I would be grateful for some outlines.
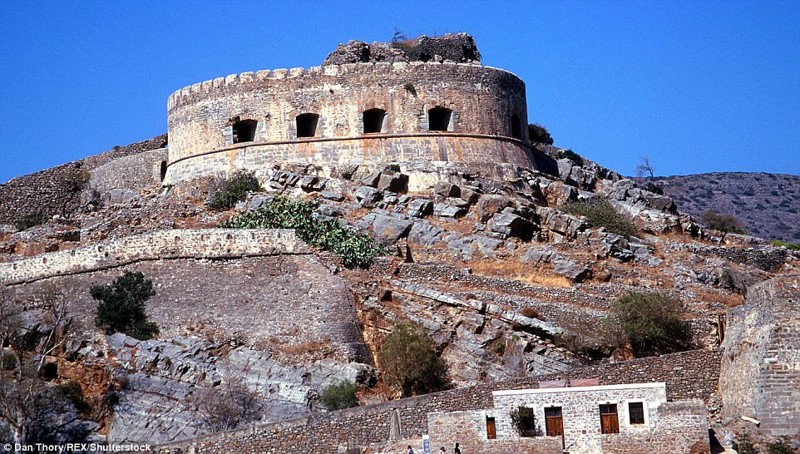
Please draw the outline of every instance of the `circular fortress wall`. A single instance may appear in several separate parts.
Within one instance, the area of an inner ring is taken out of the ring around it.
[[[387,163],[459,163],[461,167],[487,174],[501,174],[500,165],[534,168],[528,143],[525,85],[517,76],[502,70],[470,64],[412,62],[408,63],[362,63],[244,73],[195,84],[173,93],[168,100],[169,159],[164,183],[169,184],[211,174],[228,173],[241,168],[256,170],[268,168],[274,163],[305,162],[322,167],[348,163],[382,164]]]

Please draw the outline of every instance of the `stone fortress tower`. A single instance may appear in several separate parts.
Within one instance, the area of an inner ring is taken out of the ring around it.
[[[264,170],[277,163],[308,163],[327,173],[337,166],[356,164],[362,165],[397,164],[406,172],[442,172],[449,167],[468,172],[503,178],[516,168],[534,168],[534,157],[528,140],[525,86],[522,80],[507,71],[480,65],[478,52],[470,35],[460,34],[434,38],[421,38],[396,45],[351,42],[334,51],[322,66],[241,73],[194,84],[173,93],[168,100],[169,155],[162,169],[163,184],[173,184],[206,175],[229,174],[237,169]]]

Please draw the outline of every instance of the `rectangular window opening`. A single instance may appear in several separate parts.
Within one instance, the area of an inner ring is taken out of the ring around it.
[[[378,133],[382,132],[383,128],[383,124],[386,113],[384,110],[375,108],[363,112],[363,131],[365,134],[372,133]]]
[[[304,113],[296,117],[297,136],[298,138],[309,137],[315,137],[318,123],[319,119],[319,115],[312,113]]]
[[[233,143],[249,142],[254,141],[256,132],[257,122],[256,120],[244,120],[236,122],[232,125],[233,139]]]
[[[644,406],[643,402],[631,402],[628,404],[629,416],[629,420],[631,425],[645,424]]]
[[[428,111],[428,123],[430,131],[447,131],[451,130],[452,110],[442,107],[434,107]]]

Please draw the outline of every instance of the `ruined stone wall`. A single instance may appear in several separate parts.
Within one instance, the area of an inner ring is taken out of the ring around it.
[[[161,183],[161,162],[166,163],[168,153],[166,148],[153,150],[119,158],[99,166],[90,172],[89,187],[102,194],[115,189],[127,189],[136,191]]]
[[[185,258],[233,258],[245,256],[260,256],[297,253],[310,254],[308,247],[296,237],[294,230],[278,230],[202,229],[179,229],[152,232],[101,242],[94,245],[63,251],[41,254],[35,257],[0,264],[0,282],[5,285],[12,285],[35,281],[55,276],[75,274],[117,267],[143,261]]]
[[[659,381],[666,382],[667,398],[672,399],[707,398],[716,389],[719,367],[719,352],[698,349],[695,351],[577,369],[561,374],[526,378],[447,391],[366,407],[361,407],[333,413],[324,413],[279,424],[258,426],[240,431],[214,435],[161,446],[157,452],[173,454],[227,452],[247,449],[268,452],[294,452],[327,453],[334,452],[339,445],[360,446],[389,440],[390,425],[393,413],[398,412],[404,437],[418,437],[427,432],[429,426],[428,413],[467,411],[492,408],[494,404],[491,392],[500,389],[515,389],[536,388],[539,381],[572,378],[599,378],[602,385]]]
[[[166,134],[151,139],[120,147],[116,147],[110,151],[13,179],[0,185],[0,223],[12,223],[32,214],[41,213],[49,217],[56,215],[68,216],[81,206],[81,192],[89,180],[91,170],[117,159],[164,147],[167,140]]]
[[[727,312],[728,330],[722,346],[723,353],[720,380],[720,389],[724,389],[723,400],[723,416],[736,418],[746,416],[762,421],[759,428],[762,433],[773,436],[796,436],[800,430],[800,276],[795,275],[771,279],[748,289],[747,303]]]
[[[533,167],[528,144],[525,84],[510,72],[472,64],[404,62],[400,63],[364,63],[243,73],[196,84],[173,93],[168,99],[168,116],[170,140],[169,167],[166,180],[168,184],[196,175],[191,169],[195,156],[211,152],[216,160],[211,169],[226,171],[246,163],[304,160],[318,166],[349,161],[376,162],[411,160],[509,163],[525,167]],[[234,146],[232,120],[257,120],[254,141],[245,149]],[[429,131],[428,109],[442,107],[452,110],[447,131]],[[296,117],[304,112],[320,115],[313,137],[298,138]],[[363,111],[379,108],[387,113],[379,132],[364,134]],[[209,166],[206,159],[196,167]]]

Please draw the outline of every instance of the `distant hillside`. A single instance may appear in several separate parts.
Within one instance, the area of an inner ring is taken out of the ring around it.
[[[696,216],[707,210],[733,214],[741,220],[749,234],[768,239],[777,239],[796,243],[800,242],[800,176],[779,174],[755,173],[711,173],[682,176],[660,177],[655,179],[663,188],[665,193],[676,201],[679,211]]]

